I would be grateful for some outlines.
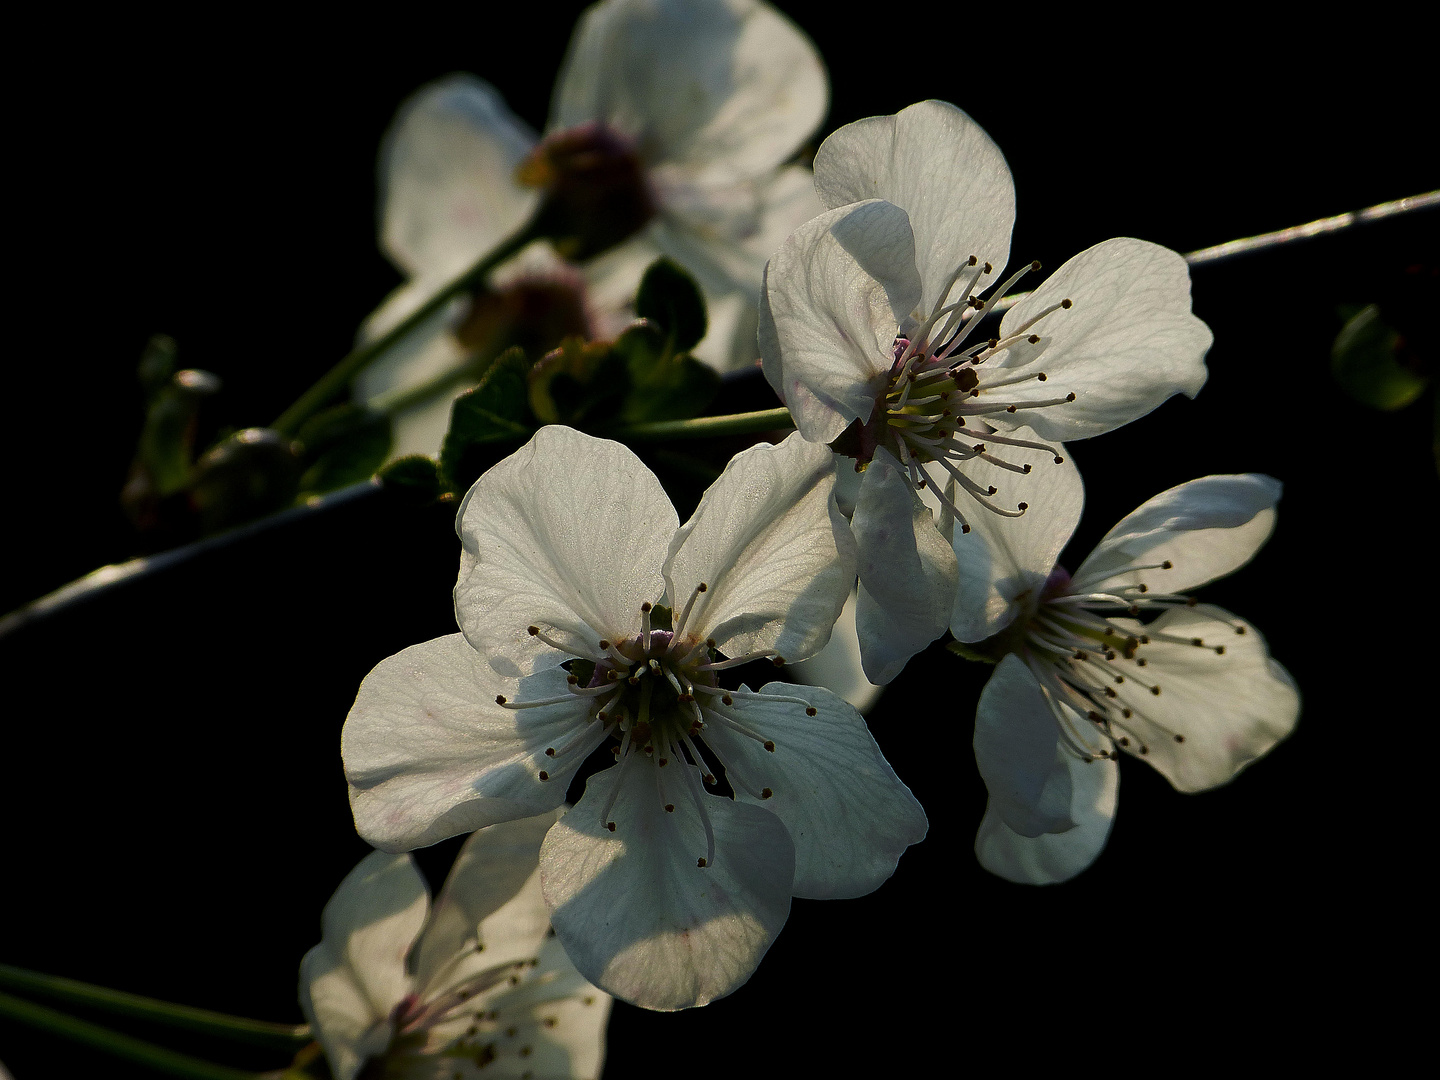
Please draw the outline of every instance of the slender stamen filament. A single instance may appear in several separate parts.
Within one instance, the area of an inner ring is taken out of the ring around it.
[[[753,652],[725,660],[696,665],[696,670],[715,671],[736,667],[756,660],[769,658],[773,660],[777,666],[783,665],[784,660],[771,650],[758,650]]]
[[[673,629],[673,639],[678,639],[682,637],[684,629],[696,602],[697,598],[708,590],[708,585],[704,582],[700,582],[695,588],[687,600],[680,616]]]
[[[537,626],[532,625],[527,628],[528,635],[536,638],[552,648],[572,656],[577,654],[574,646],[561,643],[548,635]],[[591,659],[598,659],[587,651],[584,655]]]

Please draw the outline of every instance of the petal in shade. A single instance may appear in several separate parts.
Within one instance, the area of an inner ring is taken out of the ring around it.
[[[1189,590],[1226,575],[1246,564],[1267,540],[1275,524],[1275,506],[1281,494],[1281,482],[1260,474],[1213,475],[1178,485],[1145,502],[1110,530],[1076,571],[1069,591],[1079,593],[1144,585],[1155,592],[1168,593]],[[1148,564],[1151,568],[1134,571],[1131,567]],[[1168,560],[1172,567],[1153,569]]]
[[[733,457],[718,480],[707,489],[693,517],[675,533],[664,569],[668,592],[678,610],[701,582],[708,586],[695,605],[689,625],[732,657],[758,651],[776,652],[785,659],[801,660],[817,652],[829,637],[855,577],[855,540],[833,497],[834,457],[826,447],[805,441],[797,432],[777,446],[759,444]]]
[[[626,762],[626,776],[615,766],[589,778],[583,798],[548,834],[541,853],[542,883],[556,933],[581,974],[602,989],[642,1007],[667,1011],[701,1005],[731,992],[748,979],[788,917],[795,861],[793,845],[779,817],[757,807],[699,793],[698,769],[682,763],[663,770],[640,756]],[[709,850],[702,819],[707,819],[714,834],[714,861],[706,867],[696,866]],[[618,825],[613,833],[606,828],[601,813],[614,795],[607,818]]]
[[[853,590],[835,626],[830,639],[821,651],[807,660],[787,668],[788,675],[810,685],[827,688],[863,714],[873,707],[884,687],[868,681],[863,672],[857,628],[857,597]]]
[[[366,1060],[385,1051],[393,1034],[389,1014],[411,989],[412,982],[405,968],[406,956],[425,921],[429,906],[428,890],[408,856],[373,852],[352,869],[323,910],[321,943],[310,950],[301,961],[299,994],[303,1013],[315,1029],[339,1080],[352,1080]]]
[[[518,710],[505,709],[494,701],[502,686],[516,702],[567,696],[566,672],[555,668],[523,681],[517,690],[495,676],[459,634],[415,645],[383,661],[365,678],[342,731],[342,755],[358,832],[370,843],[387,850],[408,850],[502,821],[539,814],[560,806],[570,777],[603,737],[599,727],[576,743],[588,715],[588,698]],[[546,748],[559,748],[559,756],[546,756]]]
[[[1037,604],[1048,577],[1078,523],[1083,508],[1084,492],[1080,475],[1067,449],[1059,465],[1050,451],[1008,446],[1005,453],[1009,461],[1031,465],[1031,473],[1023,476],[976,458],[966,465],[966,476],[982,487],[996,486],[995,502],[1010,506],[1024,501],[1028,510],[1019,517],[1006,517],[979,508],[967,514],[971,532],[953,531],[953,546],[960,574],[949,628],[959,642],[977,642],[993,636]],[[933,479],[941,471],[932,467],[929,472]]]
[[[510,112],[492,86],[471,76],[456,74],[422,88],[401,107],[382,144],[380,165],[381,245],[396,264],[412,276],[441,283],[457,276],[528,220],[537,194],[514,183],[514,171],[536,143],[534,134]]]
[[[979,863],[988,871],[1014,883],[1039,885],[1065,882],[1090,866],[1105,847],[1115,814],[1118,792],[1119,767],[1113,759],[1095,759],[1087,763],[1056,746],[1056,766],[1068,770],[1071,797],[1068,815],[1075,825],[1066,831],[1026,838],[1008,827],[992,803],[988,806],[974,842]]]
[[[1124,699],[1134,716],[1112,723],[1113,734],[1123,749],[1142,757],[1182,792],[1202,791],[1226,783],[1248,764],[1262,756],[1294,729],[1301,703],[1293,678],[1270,657],[1264,640],[1255,629],[1224,610],[1208,604],[1192,608],[1171,608],[1150,624],[1116,619],[1115,624],[1149,636],[1149,642],[1141,646],[1138,654],[1147,660],[1142,682],[1158,687],[1159,693],[1133,692]]]
[[[829,102],[825,74],[813,45],[789,20],[768,5],[749,0],[607,0],[588,9],[579,22],[557,82],[550,123],[552,131],[600,119],[636,141],[648,165],[684,165],[700,179],[721,182],[759,175],[783,163],[820,123]]]
[[[762,733],[775,745],[771,752],[754,739],[714,722],[706,726],[705,741],[720,757],[738,801],[764,807],[781,819],[795,844],[796,864],[793,895],[817,899],[848,898],[869,894],[890,878],[905,848],[922,840],[929,829],[925,813],[907,786],[898,779],[859,713],[824,688],[774,682],[763,687],[760,694],[799,698],[817,711],[809,717],[803,704],[738,696],[730,710],[750,731]]]
[[[955,552],[935,527],[934,519],[888,451],[881,448],[864,474],[852,522],[859,553],[858,571],[860,586],[857,608],[857,626],[865,675],[871,681],[884,685],[897,676],[911,656],[942,635],[951,617],[957,579]]]
[[[920,300],[921,284],[915,266],[915,239],[904,211],[886,202],[874,201],[829,211],[795,230],[767,265],[760,319],[759,343],[767,380],[789,407],[802,434],[811,441],[830,442],[853,420],[869,421],[893,361],[893,343],[897,328]]]
[[[640,602],[660,600],[665,585],[660,570],[679,519],[654,474],[627,447],[564,427],[546,426],[518,451],[484,473],[465,497],[456,519],[464,550],[455,595],[456,619],[471,645],[503,676],[522,676],[574,656],[600,657],[599,639],[622,639],[640,633]],[[527,632],[532,624],[568,647],[563,654]]]
[[[974,745],[977,766],[990,794],[987,812],[996,815],[1013,831],[1026,838],[1065,831],[1076,825],[1069,815],[1073,799],[1070,770],[1061,759],[1068,755],[1056,745],[1062,736],[1039,683],[1021,659],[1011,653],[1002,659],[985,685],[977,706]],[[1067,705],[1056,703],[1076,731],[1083,722]]]
[[[956,270],[972,256],[993,264],[997,276],[1006,263],[1015,214],[1013,183],[1002,153],[982,128],[960,109],[943,101],[920,101],[895,115],[865,118],[837,130],[822,143],[815,160],[817,194],[828,209],[870,199],[883,199],[905,210],[917,237],[918,269],[925,288],[919,304],[928,315]]]
[[[1023,343],[1008,350],[1004,367],[1047,372],[1047,382],[1019,383],[1006,391],[1017,402],[1054,399],[1057,393],[1073,392],[1077,399],[1068,405],[1024,411],[1025,422],[1044,439],[1066,441],[1101,434],[1143,416],[1179,391],[1194,398],[1207,378],[1204,357],[1213,339],[1208,326],[1191,313],[1189,272],[1183,257],[1166,248],[1131,238],[1116,238],[1097,245],[1068,260],[1036,290],[1005,313],[999,333],[1002,338],[1015,334],[1047,309],[1068,299],[1073,306],[1043,315],[1028,328],[1041,339],[1034,347]],[[1002,413],[993,418],[996,425],[1007,426]]]
[[[558,807],[555,812],[496,824],[475,832],[463,845],[436,899],[411,963],[417,985],[424,986],[454,960],[471,938],[483,946],[476,960],[487,967],[535,956],[549,928],[548,913],[538,892],[538,855],[545,834],[559,817]],[[533,876],[533,888],[526,887]]]

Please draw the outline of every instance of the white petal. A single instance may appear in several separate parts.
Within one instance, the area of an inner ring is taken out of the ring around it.
[[[982,691],[977,708],[974,743],[977,767],[990,795],[987,813],[994,813],[1011,829],[1025,838],[1066,831],[1076,825],[1070,814],[1073,794],[1070,769],[1063,759],[1070,756],[1056,745],[1060,735],[1054,715],[1047,706],[1040,686],[1019,656],[1008,655],[1001,660]],[[1082,723],[1067,706],[1060,705],[1067,715]]]
[[[1145,584],[1151,591],[1163,593],[1186,591],[1231,573],[1248,562],[1271,535],[1275,520],[1274,506],[1281,495],[1281,482],[1260,474],[1214,475],[1181,484],[1148,500],[1109,531],[1075,573],[1069,591],[1076,594]],[[1162,564],[1170,560],[1171,568],[1132,570],[1133,566]]]
[[[884,448],[878,450],[863,478],[852,521],[859,554],[858,570],[860,582],[857,622],[864,672],[870,681],[883,684],[895,678],[909,658],[945,632],[954,604],[957,570],[954,551],[937,530],[930,510],[924,505],[894,458]]]
[[[1020,475],[980,460],[961,464],[964,475],[981,486],[998,488],[992,502],[1009,510],[1024,502],[1028,509],[1020,517],[1007,517],[989,511],[961,493],[956,501],[972,528],[969,534],[955,528],[952,538],[959,576],[950,628],[957,641],[978,642],[996,634],[1038,603],[1044,584],[1079,521],[1084,501],[1083,482],[1068,450],[1059,449],[1064,460],[1057,465],[1051,452],[996,445],[993,450],[1007,462],[1031,465],[1030,475]],[[932,478],[943,474],[931,468]]]
[[[580,972],[602,989],[642,1007],[668,1011],[705,1004],[734,990],[748,979],[788,917],[795,864],[794,848],[779,818],[759,808],[708,795],[697,795],[715,835],[715,862],[703,868],[696,864],[708,851],[700,815],[679,770],[697,770],[680,762],[661,770],[640,754],[626,762],[627,776],[616,766],[589,778],[583,799],[549,832],[541,853],[543,889],[557,934]],[[618,827],[607,831],[600,815],[617,783],[621,788],[607,817]]]
[[[1072,794],[1069,816],[1076,824],[1064,832],[1025,837],[1009,828],[991,803],[987,808],[975,840],[975,850],[981,866],[998,876],[1020,884],[1051,884],[1066,881],[1090,866],[1104,848],[1114,818],[1118,792],[1119,769],[1115,760],[1095,758],[1088,763],[1057,748],[1057,754],[1063,755]]]
[[[904,212],[888,203],[875,201],[828,211],[797,229],[767,264],[760,318],[759,344],[766,378],[792,412],[798,429],[811,441],[830,442],[853,420],[869,421],[893,363],[893,341],[899,326],[920,299],[920,282],[915,265],[915,240]]]
[[[905,210],[913,227],[924,290],[920,305],[924,315],[930,314],[957,268],[974,256],[981,263],[993,263],[994,273],[982,279],[982,285],[994,285],[1007,260],[1015,214],[1013,182],[1001,151],[980,126],[957,107],[932,99],[911,106],[892,116],[870,117],[845,126],[826,138],[815,158],[817,191],[824,206],[831,208],[868,199],[883,199]]]
[[[1074,306],[1046,314],[1028,330],[1042,339],[1035,345],[1022,344],[1002,352],[996,370],[1045,371],[1048,381],[1007,386],[998,392],[1015,401],[1049,400],[1075,392],[1075,402],[1019,412],[1017,422],[1031,427],[1045,439],[1065,441],[1101,434],[1146,414],[1178,391],[1194,398],[1207,378],[1204,357],[1213,339],[1209,328],[1191,313],[1189,271],[1183,258],[1167,248],[1126,237],[1102,242],[1066,262],[1037,289],[1003,316],[1000,336],[1025,332],[1021,328],[1047,308],[1069,298]],[[1006,426],[997,415],[996,426]]]
[[[300,971],[300,1002],[307,1020],[311,1023],[338,1080],[352,1080],[367,1059],[385,1052],[393,1033],[389,1020],[392,1010],[411,989],[411,978],[406,974],[405,960],[426,918],[429,906],[428,890],[409,856],[372,852],[350,872],[325,907],[322,918],[322,942],[304,955]]]
[[[382,144],[380,168],[381,244],[397,265],[412,275],[447,282],[505,239],[529,218],[537,194],[515,184],[514,171],[534,145],[535,135],[510,112],[492,86],[471,76],[456,74],[424,87],[402,105]]]
[[[581,17],[558,79],[549,127],[553,130],[600,119],[637,140],[646,164],[681,163],[712,182],[758,175],[784,162],[817,127],[829,103],[825,74],[813,45],[792,23],[772,7],[749,0],[610,0],[590,7]]]
[[[477,940],[483,947],[476,959],[487,967],[535,956],[549,930],[548,913],[539,890],[538,859],[543,836],[559,817],[558,809],[543,815],[499,823],[477,831],[464,843],[439,893],[417,947],[413,967],[417,985],[426,986],[471,941]]]
[[[415,645],[383,661],[365,678],[342,731],[342,755],[358,832],[371,844],[389,850],[408,850],[496,823],[550,811],[562,804],[569,778],[601,739],[598,723],[592,736],[574,744],[586,724],[589,699],[579,698],[556,705],[510,710],[495,703],[499,687],[516,702],[566,696],[566,672],[556,668],[520,682],[518,688],[497,678],[459,634]],[[562,751],[556,758],[545,755],[547,747]]]
[[[854,539],[833,498],[833,456],[827,448],[805,441],[797,432],[777,446],[761,443],[735,456],[705,494],[690,521],[676,532],[663,572],[677,614],[701,582],[709,587],[697,600],[688,625],[702,640],[712,639],[720,650],[733,657],[760,650],[778,652],[782,658],[800,660],[814,654],[827,641],[856,575]]]
[[[873,707],[884,688],[867,680],[863,672],[857,626],[857,597],[853,590],[836,623],[830,639],[819,653],[802,662],[787,667],[787,675],[810,685],[828,689],[863,714]]]
[[[456,617],[467,639],[501,675],[520,676],[567,658],[527,632],[532,625],[566,644],[569,654],[599,658],[598,641],[607,638],[622,640],[640,633],[640,604],[659,601],[664,585],[660,570],[679,519],[654,474],[626,447],[563,427],[546,426],[518,451],[485,472],[466,495],[456,519],[464,550],[455,595]]]
[[[1191,608],[1172,608],[1147,626],[1127,620],[1113,620],[1149,636],[1150,642],[1139,647],[1136,658],[1148,661],[1144,668],[1137,668],[1134,661],[1117,661],[1117,669],[1126,672],[1129,681],[1119,702],[1131,708],[1131,718],[1112,721],[1113,735],[1121,747],[1149,762],[1179,790],[1193,793],[1223,784],[1289,734],[1296,724],[1300,703],[1297,688],[1286,670],[1271,658],[1261,634],[1226,611],[1208,604]],[[1157,696],[1144,688],[1148,685],[1160,688]],[[1244,625],[1245,633],[1237,635],[1235,626]],[[1202,646],[1190,644],[1198,637]]]
[[[801,704],[736,696],[730,710],[747,729],[771,741],[776,749],[769,751],[758,741],[712,720],[703,736],[724,763],[738,801],[764,807],[782,820],[795,845],[796,861],[793,895],[819,899],[865,896],[889,879],[905,849],[923,839],[929,827],[924,810],[884,757],[860,714],[825,689],[772,681],[759,693],[799,699],[817,710],[812,718]]]

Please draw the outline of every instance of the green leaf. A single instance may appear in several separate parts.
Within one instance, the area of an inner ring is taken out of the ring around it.
[[[671,260],[662,258],[652,264],[641,279],[636,298],[636,313],[640,318],[652,321],[666,333],[670,353],[686,352],[691,349],[704,337],[707,327],[707,315],[701,291],[689,274]]]
[[[541,423],[564,424],[587,430],[604,430],[617,424],[622,405],[631,386],[625,358],[610,342],[588,343],[572,336],[534,365],[529,374],[528,401],[535,416]]]
[[[1401,409],[1416,400],[1428,385],[1428,379],[1406,368],[1397,360],[1396,349],[1400,341],[1400,334],[1382,319],[1379,307],[1373,304],[1362,309],[1347,322],[1336,337],[1331,354],[1331,368],[1333,376],[1344,392],[1362,404],[1385,411]]]
[[[628,328],[615,343],[614,350],[625,358],[631,388],[621,411],[621,420],[627,424],[667,420],[689,419],[702,413],[718,393],[720,382],[718,374],[686,353],[676,354],[669,351],[660,331],[651,323],[638,323]]]
[[[513,348],[500,355],[488,369],[477,386],[455,400],[452,410],[451,423],[441,450],[440,470],[443,486],[458,493],[467,489],[495,456],[495,444],[508,444],[530,435],[527,377],[530,366],[519,348]]]
[[[324,411],[313,417],[302,426],[296,438],[304,445],[305,470],[300,481],[300,491],[310,493],[323,493],[365,480],[374,475],[389,455],[392,443],[391,423],[387,414],[352,404],[345,404]]]
[[[400,458],[381,469],[378,475],[387,491],[403,496],[406,500],[421,504],[433,502],[442,495],[443,489],[436,461],[422,455],[412,455]]]

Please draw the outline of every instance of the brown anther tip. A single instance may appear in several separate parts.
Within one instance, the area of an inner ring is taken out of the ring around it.
[[[999,343],[999,337],[991,337],[988,342],[988,348],[994,349]]]
[[[674,804],[665,804],[664,808],[667,813],[673,813],[675,809]]]
[[[703,857],[697,858],[697,867],[701,868],[705,868],[707,865],[707,860]]]
[[[545,755],[552,758],[556,756],[555,748],[551,747],[547,747],[545,751]]]
[[[669,758],[662,757],[657,760],[657,766],[662,767],[668,765]]]
[[[612,833],[616,831],[616,823],[613,821],[608,821],[606,825],[607,830],[612,832]]]
[[[1024,474],[1028,474],[1032,471],[1032,467],[1030,463],[1025,463],[1022,472]]]
[[[1235,633],[1238,635],[1244,635],[1246,632],[1246,628],[1243,626],[1237,626],[1235,629]]]
[[[1040,340],[1039,335],[1033,334],[1027,338],[1029,343],[1033,344],[1037,344]]]
[[[1129,747],[1129,741],[1128,737],[1122,737],[1118,741],[1119,745],[1123,747]]]
[[[777,667],[783,667],[786,663],[785,659],[780,656],[774,656],[772,660],[773,665]]]
[[[1148,660],[1144,658],[1137,658],[1135,662],[1138,667],[1144,667],[1148,665]]]
[[[652,609],[652,605],[647,601],[641,603],[640,609],[642,613],[649,613]]]
[[[1041,265],[1040,261],[1036,260],[1031,262],[1031,268],[1030,266],[1032,272],[1038,271],[1041,269]]]
[[[1159,696],[1161,692],[1161,689],[1159,685],[1151,687],[1151,693],[1155,696]]]
[[[1214,648],[1215,653],[1218,655],[1223,655],[1225,652],[1225,646],[1221,645]]]
[[[578,685],[579,680],[577,676],[572,674],[567,676],[567,685]]]
[[[1013,414],[1017,412],[1017,406],[1011,405],[1006,408],[1007,413]]]
[[[766,799],[773,797],[773,790],[768,787],[762,789],[761,798]]]
[[[1148,585],[1144,583],[1138,584],[1138,591],[1142,593],[1148,592]]]
[[[498,705],[504,705],[508,702],[504,695],[497,695],[495,700]]]
[[[1090,720],[1098,723],[1102,721],[1102,717],[1101,714],[1095,711],[1090,711],[1087,715]]]
[[[1072,301],[1068,298],[1062,300],[1061,305],[1062,309],[1068,309],[1073,306]]]
[[[813,707],[807,707],[805,710],[807,716],[813,717],[818,714],[818,710]]]
[[[708,591],[708,586],[705,582],[701,582],[697,585],[696,592],[703,593]]]
[[[766,740],[763,744],[765,750],[773,753],[775,750],[775,746],[774,741]]]
[[[984,265],[984,273],[987,274],[991,273],[993,271],[993,267],[991,263],[987,261]]]
[[[972,254],[969,258],[967,265],[974,266],[978,264],[978,257]]]
[[[1133,714],[1131,710],[1127,708],[1122,709],[1122,717],[1126,719],[1132,718]]]
[[[1185,742],[1185,737],[1177,733],[1174,737],[1174,741],[1177,743],[1181,743]]]
[[[992,496],[998,493],[998,488],[991,484],[988,488],[987,494]]]
[[[601,650],[608,650],[611,644],[608,640],[601,639],[598,644]]]
[[[1053,464],[1061,464],[1064,460],[1063,456],[1057,455],[1053,459]]]
[[[1036,377],[1038,381],[1047,381],[1048,377],[1045,373],[1041,372],[1042,373],[1037,373]]]
[[[1191,639],[1192,645],[1197,646],[1201,646],[1204,644],[1202,638],[1196,637]]]
[[[549,773],[543,770],[538,773],[539,780],[544,781],[548,781],[550,777],[549,778]]]
[[[966,523],[961,525],[962,534],[967,534],[971,531],[971,527]]]
[[[531,636],[538,636],[539,632],[540,632],[538,626],[532,625],[527,628],[527,633]]]
[[[1163,569],[1169,569],[1173,568],[1173,563],[1169,560],[1165,560],[1160,567]]]
[[[717,647],[715,639],[711,638],[707,638],[706,643],[707,647],[713,649]]]
[[[722,703],[728,706],[734,704],[734,700],[732,696],[728,694],[722,695]]]
[[[1028,510],[1028,503],[1022,502],[1017,504],[1017,509],[1022,512]]]

